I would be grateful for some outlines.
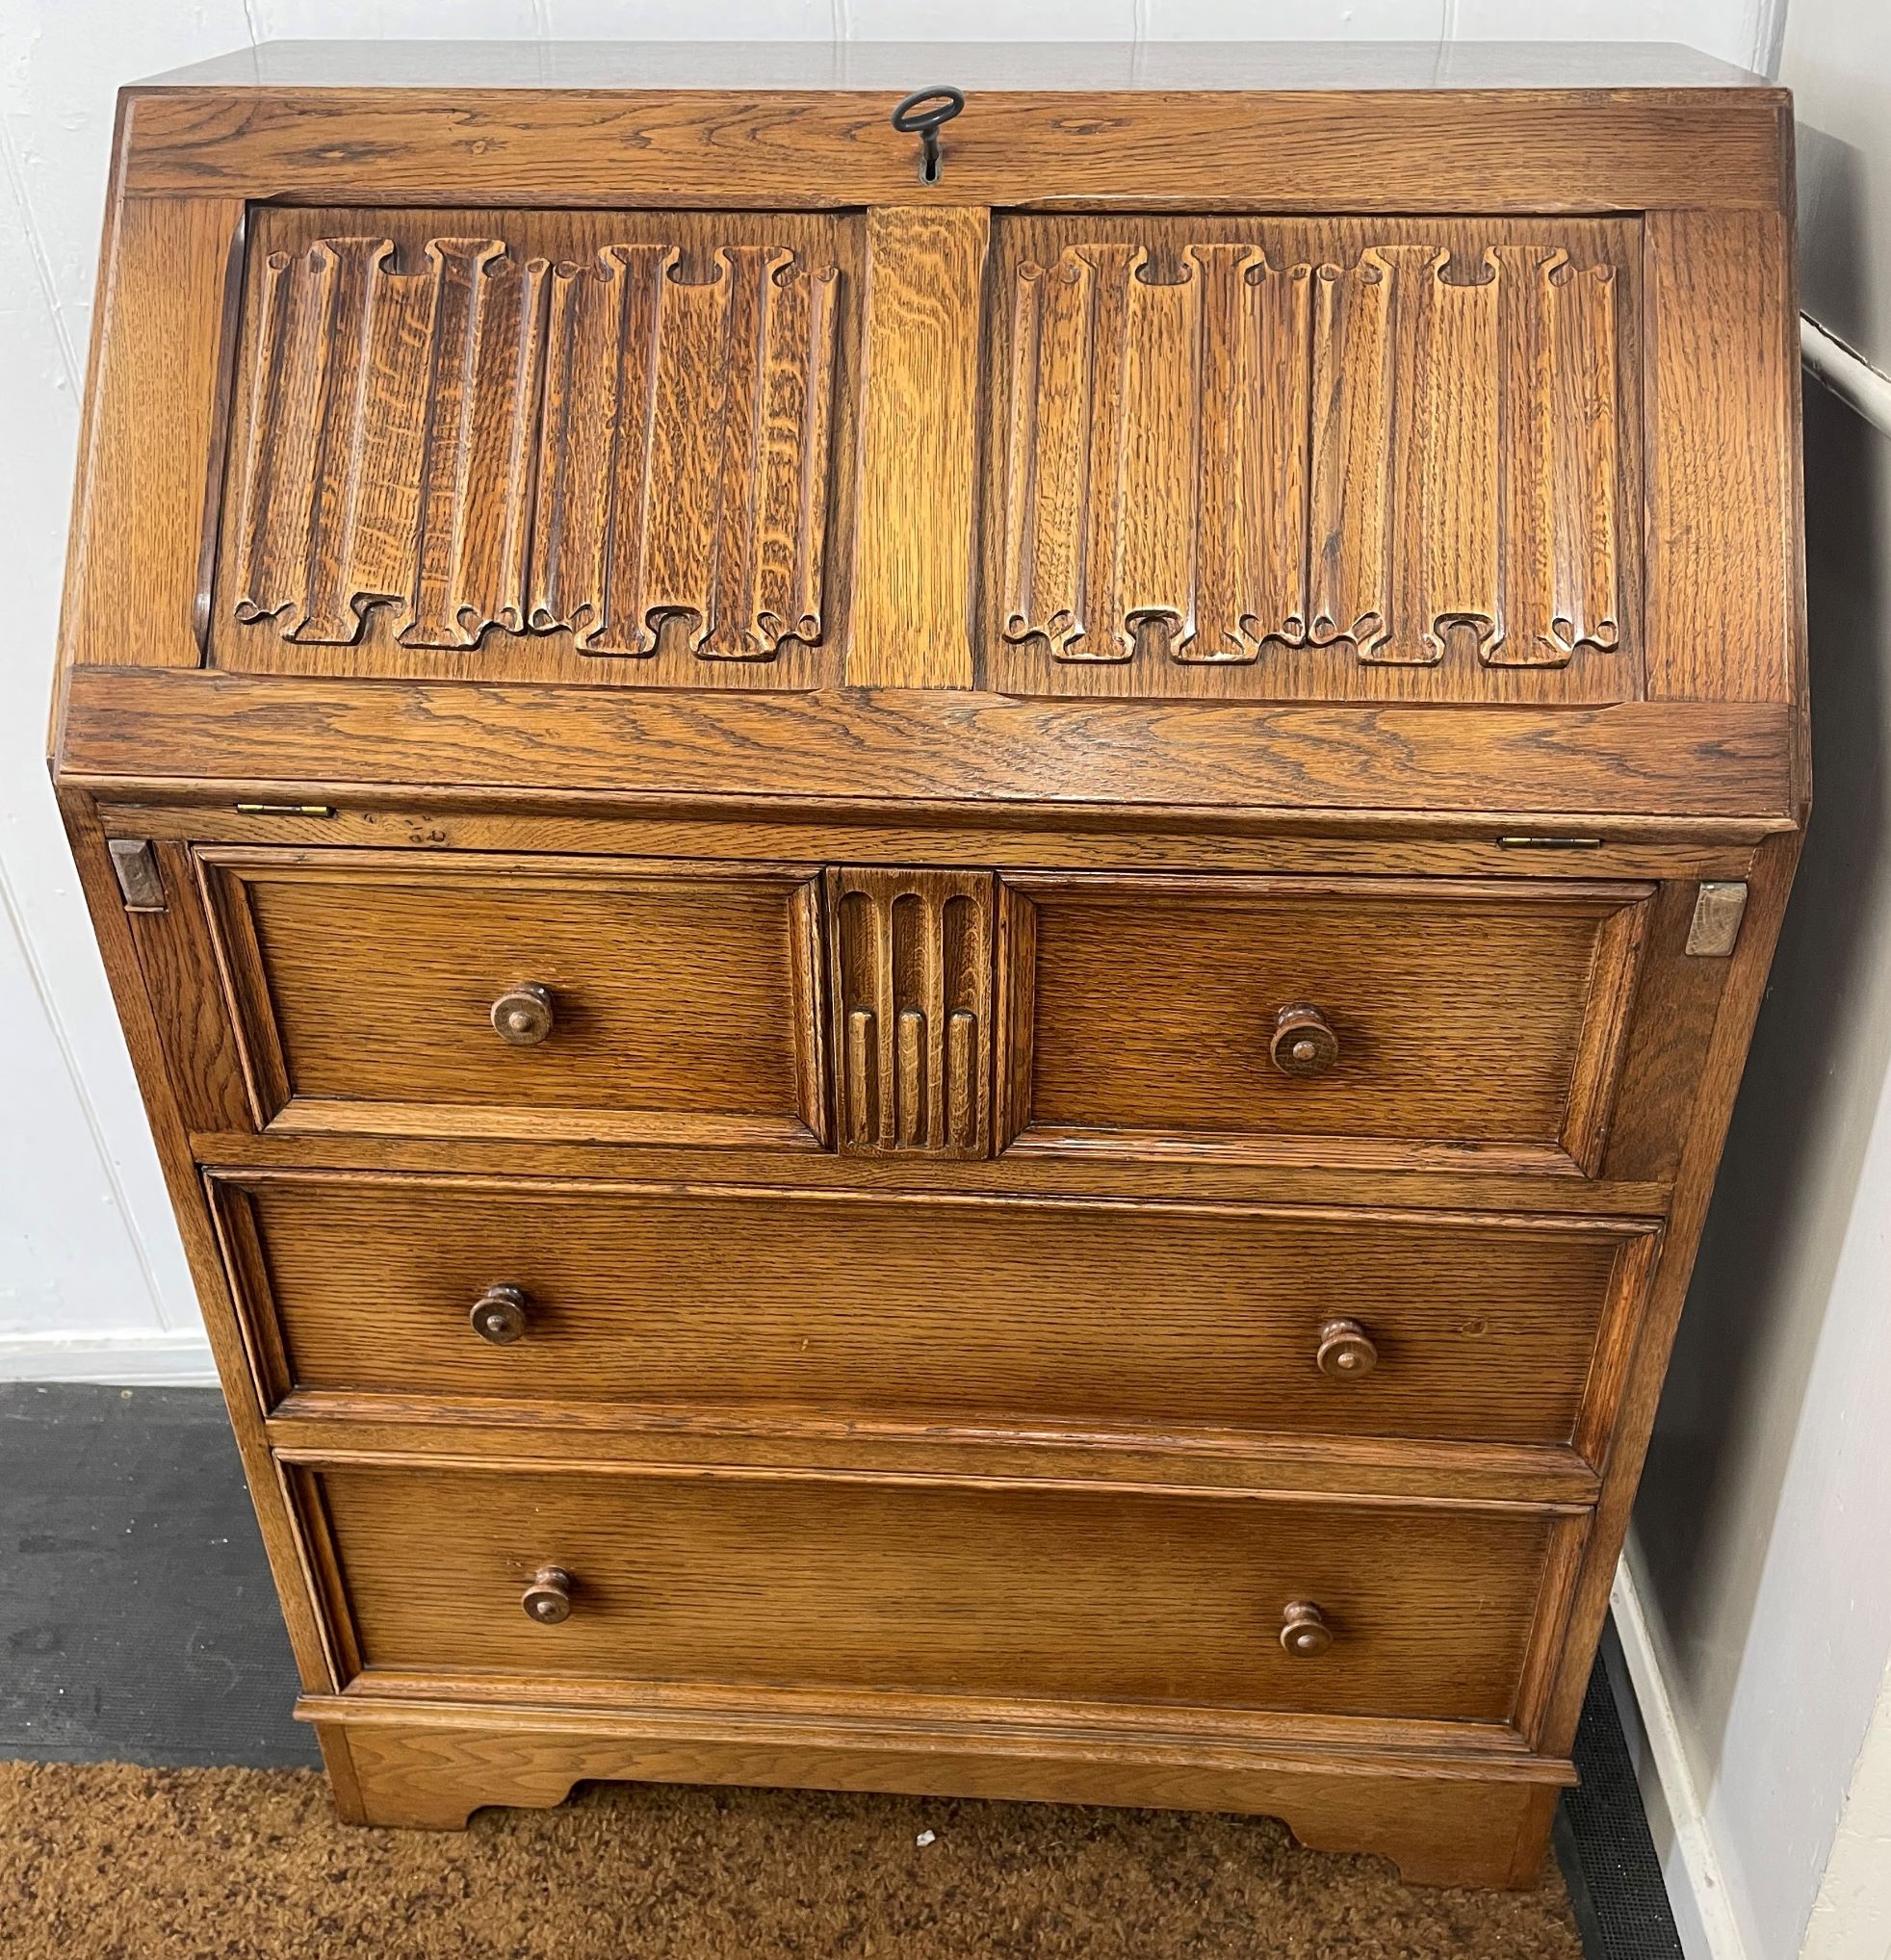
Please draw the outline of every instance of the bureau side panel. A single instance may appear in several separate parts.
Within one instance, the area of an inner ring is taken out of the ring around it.
[[[1541,1717],[1528,1731],[1535,1745],[1550,1754],[1566,1754],[1571,1745],[1635,1493],[1757,1013],[1800,848],[1795,836],[1770,839],[1755,857],[1747,909],[1686,1122],[1669,1225],[1641,1328],[1627,1361],[1614,1435],[1603,1457],[1603,1490],[1574,1584],[1561,1664],[1543,1687]]]
[[[183,1113],[203,1087],[186,1080],[194,1058],[168,1053],[142,977],[139,951],[91,801],[76,791],[61,792],[63,815],[187,1254],[245,1471],[304,1689],[317,1692],[340,1685],[324,1631],[313,1608],[304,1549],[271,1456],[240,1321],[226,1286],[216,1237],[192,1155]],[[168,875],[164,893],[172,912],[194,902],[180,883]],[[162,921],[154,913],[140,921],[147,929]]]

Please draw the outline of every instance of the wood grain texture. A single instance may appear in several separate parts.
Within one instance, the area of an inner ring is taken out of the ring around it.
[[[1726,963],[1694,960],[1685,954],[1685,940],[1692,921],[1695,887],[1691,880],[1665,884],[1648,914],[1645,965],[1629,1030],[1621,1094],[1605,1150],[1603,1173],[1635,1179],[1650,1176],[1671,1182],[1675,1178],[1728,973]]]
[[[1663,1255],[1652,1277],[1647,1309],[1631,1354],[1624,1358],[1619,1413],[1606,1458],[1603,1491],[1575,1583],[1558,1665],[1542,1689],[1542,1713],[1537,1731],[1548,1750],[1566,1750],[1573,1740],[1585,1689],[1587,1664],[1601,1635],[1617,1560],[1627,1525],[1733,1105],[1800,852],[1800,838],[1791,836],[1771,842],[1756,859],[1742,945],[1730,961],[1697,962],[1726,975],[1717,994],[1711,1038],[1695,1078],[1695,1094],[1682,1112],[1681,1151]]]
[[[850,226],[805,216],[274,210],[260,211],[251,227],[213,652],[219,664],[245,670],[479,676],[671,684],[717,675],[743,684],[806,685],[836,671],[823,598],[838,341]]]
[[[1488,1756],[1474,1763],[1411,1750],[1314,1750],[1117,1732],[1088,1722],[1081,1731],[1016,1736],[995,1721],[975,1730],[885,1714],[852,1722],[846,1741],[816,1723],[680,1713],[656,1705],[629,1713],[555,1715],[531,1708],[474,1711],[444,1703],[304,1696],[297,1713],[317,1726],[343,1816],[353,1822],[459,1830],[482,1803],[549,1807],[562,1801],[580,1777],[703,1781],[1257,1813],[1281,1818],[1309,1848],[1369,1850],[1393,1859],[1409,1884],[1519,1886],[1536,1882],[1560,1783],[1573,1774],[1538,1760]]]
[[[1788,224],[1778,212],[1651,212],[1645,229],[1653,382],[1649,433],[1650,582],[1647,689],[1651,697],[1788,701],[1802,687],[1797,465],[1798,327],[1792,296]]]
[[[1588,837],[1556,837],[1524,845],[1489,833],[1489,817],[1466,812],[1451,819],[1362,818],[1329,812],[1309,820],[1282,812],[1176,820],[1062,817],[1054,830],[1023,823],[933,822],[924,809],[888,812],[878,822],[838,820],[820,812],[782,807],[741,822],[603,814],[568,798],[519,798],[458,787],[417,800],[410,795],[361,796],[325,815],[257,814],[196,800],[189,785],[172,784],[157,799],[100,802],[99,818],[109,837],[328,845],[395,845],[445,849],[491,849],[498,843],[560,854],[909,864],[930,853],[940,865],[1120,870],[1207,869],[1459,876],[1512,875],[1521,866],[1564,864],[1586,877],[1657,880],[1744,879],[1752,860],[1752,835],[1712,818],[1641,826],[1601,818]]]
[[[74,669],[68,677],[59,764],[73,781],[126,791],[166,779],[247,790],[325,785],[346,802],[351,786],[469,784],[583,793],[591,799],[752,812],[768,798],[824,803],[830,814],[896,802],[1079,814],[1104,807],[1162,812],[1478,812],[1491,837],[1561,814],[1748,818],[1759,832],[1794,812],[1792,710],[1772,703],[1635,703],[1597,709],[1032,701],[918,689],[801,696],[595,689],[579,718],[550,689],[413,682],[365,684],[269,677]]]
[[[1114,1149],[1313,1157],[1363,1167],[1461,1163],[1592,1173],[1597,1166],[1620,1060],[1649,887],[1520,881],[1502,883],[1129,878],[1012,874],[1006,888],[1031,905],[1029,1021],[1007,1038],[1029,1041],[1029,1059],[1009,1058],[1004,1074],[1012,1099],[999,1121],[1007,1147],[1068,1150],[1101,1159]],[[1300,1002],[1318,1009],[1337,1037],[1337,1060],[1314,1077],[1284,1073],[1269,1053],[1279,1011]]]
[[[205,534],[207,494],[220,455],[220,379],[228,270],[240,244],[245,214],[242,202],[217,196],[118,205],[108,215],[61,628],[61,662],[194,668],[201,662],[199,542]]]
[[[1002,222],[997,256],[1002,477],[995,486],[997,612],[989,629],[993,683],[1007,690],[1292,698],[1610,700],[1640,694],[1638,555],[1624,512],[1639,508],[1637,226],[1594,221],[1507,227],[1495,222],[1018,219]]]
[[[908,82],[876,90],[407,89],[133,91],[127,98],[126,195],[266,195],[293,182],[305,197],[425,203],[453,200],[578,205],[1054,206],[1061,204],[1197,210],[1628,212],[1693,205],[1778,208],[1783,91],[1766,90],[1599,92],[1577,90],[1282,91],[1199,90],[1171,96],[1110,88],[985,95],[951,133],[952,167],[936,187],[920,181],[914,142],[887,123]]]
[[[983,1157],[992,1145],[994,896],[992,877],[984,873],[841,867],[825,874],[839,1148],[858,1155],[920,1151],[950,1157]]]
[[[411,1669],[580,1682],[679,1680],[1130,1702],[1504,1722],[1513,1706],[1549,1529],[1528,1516],[1324,1510],[1206,1500],[1123,1500],[1104,1494],[766,1480],[455,1474],[336,1465],[318,1474],[321,1500],[334,1533],[351,1636],[365,1672]],[[518,1608],[518,1586],[548,1561],[573,1573],[573,1614],[559,1629],[535,1627]],[[1336,1638],[1316,1662],[1285,1655],[1276,1636],[1287,1601],[1318,1599]]]
[[[613,1470],[629,1465],[933,1481],[979,1488],[1019,1480],[1076,1488],[1100,1486],[1121,1494],[1245,1494],[1283,1502],[1335,1501],[1365,1508],[1520,1510],[1582,1522],[1593,1508],[1601,1480],[1571,1447],[1308,1435],[1289,1431],[1022,1429],[1000,1425],[976,1428],[912,1418],[724,1409],[704,1415],[635,1406],[491,1404],[478,1410],[429,1400],[325,1391],[296,1391],[274,1405],[266,1422],[266,1436],[283,1463],[424,1461],[441,1466]],[[559,1425],[557,1455],[521,1457],[541,1446],[546,1422]]]
[[[746,1140],[813,1146],[826,1134],[825,1095],[816,1095],[815,902],[806,872],[790,868],[702,873],[557,859],[439,862],[376,854],[224,850],[204,850],[197,858],[231,1014],[240,1032],[257,1126],[453,1134]],[[520,982],[545,987],[552,999],[554,1031],[541,1044],[519,1048],[500,1040],[490,1019],[494,1000]]]
[[[1627,1254],[1647,1236],[1638,1225],[1433,1214],[1373,1216],[1183,1205],[698,1191],[686,1197],[603,1186],[252,1174],[213,1183],[226,1235],[254,1237],[232,1276],[262,1350],[279,1348],[284,1362],[264,1391],[389,1396],[461,1405],[626,1405],[682,1412],[904,1417],[963,1429],[997,1420],[1075,1432],[1215,1430],[1527,1443],[1571,1442],[1579,1424],[1608,1428],[1613,1406],[1584,1414],[1602,1323],[1633,1325],[1641,1297]],[[1342,1313],[1369,1328],[1380,1364],[1358,1380],[1333,1380],[1318,1365],[1322,1328]],[[476,1341],[467,1310],[497,1280],[524,1295],[524,1335],[502,1350]],[[707,1238],[725,1247],[712,1265],[691,1256]],[[1106,1264],[1085,1250],[1106,1236]]]
[[[1806,807],[1786,97],[1768,87],[1685,87],[1653,56],[1619,89],[1588,61],[1548,88],[1466,51],[1468,88],[1374,53],[1311,88],[1305,54],[971,50],[937,185],[885,118],[929,50],[833,54],[648,51],[574,88],[501,88],[492,49],[416,88],[320,86],[309,64],[129,94],[108,233],[53,741],[59,787],[339,1803],[350,1817],[455,1825],[481,1800],[556,1801],[579,1775],[686,1775],[1278,1811],[1316,1844],[1387,1850],[1416,1878],[1518,1884],[1538,1869]],[[1749,888],[1730,955],[1686,952],[1701,883]],[[128,914],[107,839],[145,875]]]
[[[270,1568],[277,1590],[299,1680],[305,1691],[333,1691],[339,1686],[295,1520],[290,1513],[253,1388],[255,1371],[225,1278],[225,1269],[190,1147],[176,1084],[192,1064],[165,1044],[174,1028],[154,1013],[131,929],[105,850],[105,841],[89,799],[61,787],[58,798],[80,884],[93,925],[199,1302]]]
[[[190,1129],[247,1127],[253,1120],[242,1046],[223,985],[190,851],[181,842],[166,841],[154,846],[168,902],[164,913],[128,917],[138,967],[152,1014],[159,1021],[164,1051],[175,1066],[172,1078],[180,1116]]]
[[[853,576],[855,616],[846,666],[849,686],[969,688],[973,671],[970,625],[980,312],[990,223],[987,211],[955,207],[936,210],[884,208],[868,213],[866,342],[857,499],[860,513]]]
[[[194,1132],[190,1141],[201,1163],[236,1170],[321,1169],[609,1178],[692,1183],[712,1168],[717,1185],[1073,1197],[1097,1196],[1100,1172],[1081,1158],[1023,1151],[986,1160],[932,1158],[917,1152],[880,1158],[782,1149],[766,1144],[720,1146],[711,1168],[690,1145],[373,1135],[246,1130]],[[1670,1186],[1654,1179],[1587,1179],[1493,1169],[1359,1170],[1357,1166],[1257,1164],[1196,1155],[1112,1158],[1106,1177],[1110,1194],[1129,1198],[1279,1202],[1321,1206],[1352,1202],[1363,1190],[1386,1205],[1632,1218],[1657,1216],[1666,1209]],[[1630,1091],[1618,1117],[1620,1128],[1639,1091]]]

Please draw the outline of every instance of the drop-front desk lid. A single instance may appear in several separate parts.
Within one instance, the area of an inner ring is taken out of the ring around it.
[[[1805,804],[1789,112],[1782,90],[1688,51],[1645,46],[277,44],[186,69],[124,92],[65,612],[56,762],[68,780],[142,786],[448,785],[642,801],[1145,807],[1241,815],[1524,812],[1757,832],[1791,824]],[[901,97],[930,87],[963,94],[932,133],[893,125]]]

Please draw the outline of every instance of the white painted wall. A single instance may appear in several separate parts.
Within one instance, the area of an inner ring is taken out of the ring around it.
[[[1807,375],[1805,434],[1815,788],[1813,823],[1736,1117],[1640,1501],[1629,1563],[1680,1749],[1669,1781],[1691,1786],[1704,1824],[1701,1923],[1721,1921],[1725,1960],[1887,1960],[1891,1950],[1891,435]],[[1800,116],[1803,310],[1883,370],[1891,370],[1891,11],[1882,0],[1792,0],[1780,66]],[[1841,352],[1834,358],[1861,402],[1891,409],[1891,383],[1877,384]],[[1684,1815],[1670,1844],[1671,1889],[1688,1884]]]
[[[0,493],[0,560],[8,601],[0,648],[0,1375],[152,1380],[185,1371],[209,1380],[197,1314],[126,1058],[46,783],[43,739],[65,526],[116,73],[100,61],[104,49],[124,73],[215,50],[244,37],[240,0],[159,28],[147,8],[5,3],[0,21],[0,368],[6,391]]]

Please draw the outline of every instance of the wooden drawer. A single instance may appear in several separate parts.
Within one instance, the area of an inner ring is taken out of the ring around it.
[[[698,1682],[1028,1698],[1062,1697],[1399,1717],[1506,1721],[1516,1701],[1546,1561],[1560,1533],[1580,1532],[1582,1521],[1517,1512],[1304,1505],[1032,1485],[951,1485],[842,1477],[620,1473],[337,1465],[307,1474],[304,1502],[326,1525],[338,1579],[330,1605],[350,1674],[513,1677],[537,1683]],[[570,1574],[568,1619],[536,1624],[521,1599],[546,1567]],[[1326,1652],[1288,1655],[1281,1638],[1287,1607],[1314,1604],[1332,1636]]]
[[[916,1422],[1302,1432],[1593,1445],[1611,1418],[1616,1379],[1656,1240],[1652,1228],[1628,1222],[1288,1211],[1254,1207],[821,1195],[670,1195],[634,1190],[293,1173],[212,1180],[213,1197],[272,1403],[293,1390],[469,1403],[638,1406],[714,1412],[821,1412]],[[497,1284],[523,1296],[499,1304],[500,1346],[475,1333],[470,1311]]]
[[[1542,881],[1009,875],[1003,884],[1000,977],[1008,1027],[1000,1078],[1001,1134],[1013,1148],[1216,1156],[1376,1168],[1462,1168],[1593,1173],[1601,1157],[1632,1004],[1651,885]]]
[[[818,898],[811,873],[791,867],[625,865],[609,860],[220,848],[199,851],[197,860],[258,1128],[677,1143],[817,1145],[827,1130],[816,996]]]

